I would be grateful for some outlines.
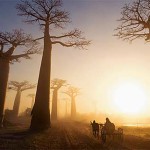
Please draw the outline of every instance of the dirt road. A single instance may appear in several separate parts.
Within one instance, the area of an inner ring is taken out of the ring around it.
[[[138,139],[131,137],[125,136],[125,142],[121,145],[122,144],[119,145],[115,143],[110,142],[105,144],[104,146],[99,139],[96,139],[92,136],[91,129],[90,125],[82,123],[76,122],[63,122],[65,121],[61,122],[53,123],[51,129],[48,130],[40,133],[31,133],[27,131],[27,129],[18,128],[14,130],[13,128],[8,129],[0,131],[0,150],[53,150],[138,150],[138,146],[140,150],[149,150],[150,148],[150,141],[142,141],[139,139]],[[142,143],[138,145],[135,143],[140,141]],[[146,147],[145,144],[149,146]],[[134,140],[133,144],[132,140]]]

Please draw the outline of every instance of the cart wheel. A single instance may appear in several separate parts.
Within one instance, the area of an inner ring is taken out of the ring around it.
[[[121,142],[125,141],[124,140],[123,134],[121,134]]]
[[[106,143],[106,134],[101,134],[101,137],[102,143]]]

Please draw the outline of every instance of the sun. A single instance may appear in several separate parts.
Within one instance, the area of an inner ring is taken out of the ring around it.
[[[146,100],[147,98],[144,89],[140,84],[133,82],[122,82],[115,87],[113,91],[113,102],[118,110],[119,111],[128,114],[138,114],[145,110],[146,104]]]

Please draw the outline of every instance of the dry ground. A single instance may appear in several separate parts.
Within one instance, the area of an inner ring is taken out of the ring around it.
[[[28,131],[26,127],[20,126],[14,127],[10,127],[5,129],[1,129],[0,132],[0,150],[150,150],[150,140],[138,137],[137,136],[125,135],[123,144],[119,144],[116,142],[109,141],[105,144],[101,143],[100,139],[96,139],[92,136],[91,129],[90,125],[83,123],[77,122],[73,122],[64,121],[60,122],[57,122],[53,123],[51,128],[49,130],[41,132],[42,133],[32,133]]]

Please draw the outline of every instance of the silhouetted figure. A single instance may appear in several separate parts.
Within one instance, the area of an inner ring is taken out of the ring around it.
[[[97,123],[96,122],[94,119],[92,123],[91,121],[92,129],[94,137],[98,137],[99,135],[99,124]]]
[[[112,123],[111,122],[108,117],[107,119],[106,117],[106,124],[105,122],[104,127],[106,131],[106,133],[111,134],[115,131],[115,125]]]

